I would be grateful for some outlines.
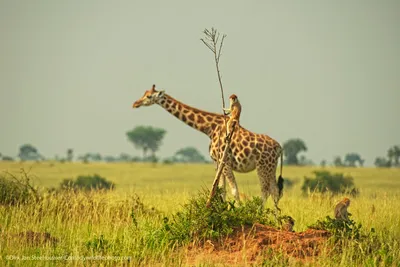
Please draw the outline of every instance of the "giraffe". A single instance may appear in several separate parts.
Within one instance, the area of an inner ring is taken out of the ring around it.
[[[263,205],[271,194],[276,208],[279,211],[278,203],[282,195],[283,188],[282,165],[283,150],[279,143],[267,135],[254,133],[246,129],[238,124],[236,130],[232,137],[230,144],[230,152],[225,165],[222,171],[223,180],[227,179],[231,189],[231,192],[237,201],[240,201],[238,188],[233,171],[241,173],[245,173],[256,170],[260,184],[263,202]],[[187,105],[175,99],[169,95],[163,90],[158,91],[154,84],[150,90],[146,90],[143,96],[133,103],[132,107],[135,108],[157,104],[162,107],[168,112],[189,126],[205,134],[210,138],[209,151],[210,156],[216,164],[219,156],[222,155],[226,145],[224,141],[226,137],[225,122],[227,115],[208,112]],[[279,156],[281,160],[280,176],[276,182],[276,172]]]

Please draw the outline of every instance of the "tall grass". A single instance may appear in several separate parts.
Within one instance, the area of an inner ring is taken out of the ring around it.
[[[185,248],[174,247],[160,229],[163,225],[163,216],[169,216],[182,209],[182,205],[204,187],[210,187],[214,176],[214,167],[210,165],[158,165],[154,167],[144,164],[109,164],[55,163],[44,162],[40,163],[0,163],[0,172],[6,171],[17,175],[20,169],[30,170],[29,175],[35,177],[35,184],[42,188],[56,186],[64,179],[96,173],[107,178],[116,184],[116,190],[84,193],[65,192],[54,194],[47,193],[38,202],[12,206],[0,206],[0,265],[51,265],[55,264],[82,265],[86,263],[78,257],[103,256],[128,256],[130,265],[139,266],[152,266],[157,265],[178,266],[187,264]],[[342,252],[334,256],[317,258],[315,263],[324,266],[397,266],[400,261],[400,170],[393,169],[355,168],[329,169],[353,176],[355,185],[360,189],[360,195],[353,199],[349,209],[353,220],[362,224],[365,231],[374,228],[379,239],[385,243],[386,247],[379,246],[371,253],[363,252],[352,243],[345,246]],[[314,194],[303,197],[300,189],[304,176],[309,175],[318,168],[302,167],[285,167],[284,176],[296,182],[290,190],[285,191],[280,203],[281,210],[295,219],[295,231],[302,231],[316,221],[332,215],[334,206],[343,196],[330,196]],[[29,230],[36,232],[48,232],[59,240],[56,245],[49,243],[33,246],[14,235]],[[258,180],[255,173],[237,175],[240,192],[247,196],[260,196]],[[106,264],[127,263],[127,258],[116,261],[101,261]],[[57,261],[45,261],[43,257],[57,257],[64,258]],[[23,256],[37,260],[29,261],[21,261]],[[267,205],[272,208],[272,200]]]

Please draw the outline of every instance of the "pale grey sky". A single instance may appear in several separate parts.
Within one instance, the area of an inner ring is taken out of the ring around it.
[[[385,155],[389,147],[400,142],[400,1],[208,1],[76,1],[0,1],[0,118],[1,126],[0,153],[15,156],[21,143],[33,143],[45,156],[64,155],[67,148],[74,148],[76,153],[97,152],[107,155],[115,155],[125,152],[135,155],[141,155],[127,140],[124,132],[138,125],[151,125],[164,128],[168,131],[159,155],[163,157],[171,155],[179,148],[192,145],[207,155],[208,137],[187,126],[157,106],[132,110],[131,105],[154,83],[169,94],[185,103],[207,111],[219,112],[221,108],[220,94],[212,54],[200,41],[204,29],[214,27],[227,35],[221,61],[223,81],[227,96],[232,93],[238,94],[243,107],[241,122],[244,127],[259,133],[265,133],[282,143],[290,138],[303,138],[309,149],[306,155],[317,163],[324,158],[330,162],[335,155],[343,155],[348,152],[359,152],[370,166],[377,155]]]

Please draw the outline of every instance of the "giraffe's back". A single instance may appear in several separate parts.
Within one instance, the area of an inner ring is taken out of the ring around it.
[[[277,141],[266,135],[253,133],[242,127],[240,127],[235,130],[230,143],[231,154],[229,159],[231,162],[233,170],[240,172],[249,172],[255,169],[258,163],[262,162],[264,164],[270,163],[276,166],[280,154],[281,146]],[[210,154],[215,162],[217,159],[217,150],[218,146],[220,158],[225,148],[224,138],[225,140],[225,129],[222,129],[221,134],[221,138],[219,138],[219,128],[212,137],[210,145]]]

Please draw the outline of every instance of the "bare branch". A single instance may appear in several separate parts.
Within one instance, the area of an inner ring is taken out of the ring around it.
[[[223,34],[219,44],[220,35],[216,29],[212,28],[211,32],[207,29],[204,30],[205,38],[200,40],[213,52],[219,84],[220,85],[222,102],[222,109],[224,116],[226,136],[225,142],[226,144],[225,148],[223,152],[221,160],[219,158],[219,153],[217,153],[217,165],[218,169],[213,183],[211,192],[209,198],[207,202],[207,207],[209,207],[211,203],[211,199],[214,197],[219,180],[222,173],[222,170],[226,162],[227,153],[232,135],[233,131],[229,134],[228,136],[227,122],[227,118],[225,113],[225,109],[224,92],[222,82],[222,76],[220,72],[219,65],[223,43],[227,35]],[[220,146],[221,130],[219,134],[218,145],[218,149]],[[234,130],[236,126],[234,122],[233,129]]]
[[[219,61],[221,54],[223,44],[224,38],[225,40],[226,35],[224,34],[221,41],[218,54],[217,59],[219,64]]]
[[[214,52],[213,47],[208,44],[204,39],[199,39],[213,52]]]
[[[224,34],[222,37],[221,42],[219,46],[219,50],[217,47],[220,35],[216,29],[212,28],[211,29],[211,33],[209,29],[205,29],[203,33],[205,34],[206,38],[201,40],[213,53],[216,66],[217,74],[220,87],[221,91],[222,101],[222,108],[224,109],[225,107],[224,94],[222,82],[222,78],[220,72],[219,66],[219,62],[223,45],[224,40],[227,35]],[[224,111],[223,112],[225,115]]]
[[[222,170],[225,164],[226,158],[228,154],[229,145],[234,131],[236,126],[236,122],[235,120],[232,124],[232,130],[226,138],[225,143],[226,145],[221,159],[221,163],[219,164],[218,168],[212,187],[210,194],[210,195],[207,201],[206,206],[208,209],[211,205],[211,201],[214,196],[216,192],[216,189],[218,185],[220,177],[222,173]]]

